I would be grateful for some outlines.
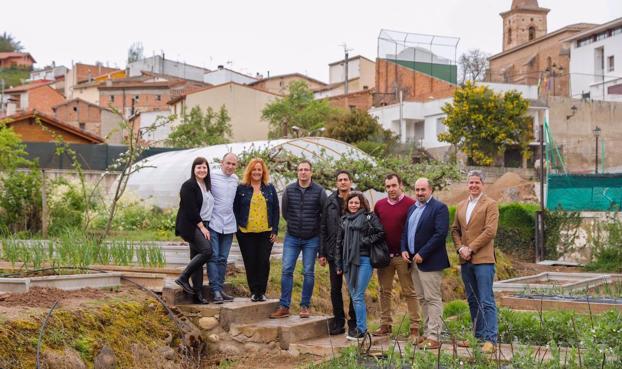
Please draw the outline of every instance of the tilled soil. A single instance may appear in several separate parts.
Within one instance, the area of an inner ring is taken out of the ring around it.
[[[0,307],[17,307],[21,306],[28,307],[40,307],[44,308],[49,307],[55,303],[53,302],[74,299],[98,299],[106,296],[106,291],[92,288],[88,288],[72,291],[68,291],[52,288],[47,288],[33,287],[26,293],[12,293],[0,295]]]

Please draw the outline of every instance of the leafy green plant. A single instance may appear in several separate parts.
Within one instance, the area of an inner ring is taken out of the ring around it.
[[[618,273],[622,272],[622,221],[620,221],[616,213],[612,213],[605,222],[599,222],[594,225],[593,250],[592,261],[586,265],[586,269],[590,271],[610,272],[614,272]]]

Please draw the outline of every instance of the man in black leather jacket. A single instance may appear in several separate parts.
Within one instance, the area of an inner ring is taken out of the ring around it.
[[[319,255],[319,261],[321,266],[328,264],[329,268],[331,293],[331,300],[334,318],[333,322],[330,328],[330,335],[336,335],[341,334],[345,332],[345,324],[346,320],[342,295],[343,275],[337,273],[337,268],[335,262],[335,255],[337,235],[340,225],[345,206],[345,199],[351,191],[352,185],[351,174],[345,170],[341,170],[337,172],[336,181],[337,190],[329,196],[323,209],[321,228],[321,237]],[[356,329],[356,318],[353,305],[350,298],[348,320],[348,331]]]

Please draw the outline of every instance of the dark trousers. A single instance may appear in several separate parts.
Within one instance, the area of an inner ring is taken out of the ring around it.
[[[246,233],[238,231],[236,235],[245,266],[247,281],[251,294],[259,296],[264,295],[266,292],[270,269],[270,257],[273,245],[270,240],[271,232],[251,233]]]
[[[342,294],[343,274],[339,275],[336,273],[337,269],[334,261],[328,261],[330,278],[331,297],[332,309],[333,307],[334,322],[335,326],[339,327],[344,326],[346,321]],[[356,327],[356,316],[352,300],[350,297],[348,320],[348,327],[352,329]]]
[[[205,238],[201,231],[197,227],[194,232],[194,240],[188,240],[190,248],[190,256],[191,260],[190,262],[182,273],[185,278],[191,278],[193,288],[198,294],[202,294],[203,280],[203,267],[211,257],[213,253],[211,242]]]

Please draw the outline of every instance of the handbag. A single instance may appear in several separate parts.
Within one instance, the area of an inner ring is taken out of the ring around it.
[[[388,247],[384,238],[382,238],[374,243],[370,245],[370,262],[373,268],[382,268],[387,267],[390,263],[390,257]],[[370,221],[371,215],[367,215],[368,230],[368,234],[371,233],[373,228]]]

